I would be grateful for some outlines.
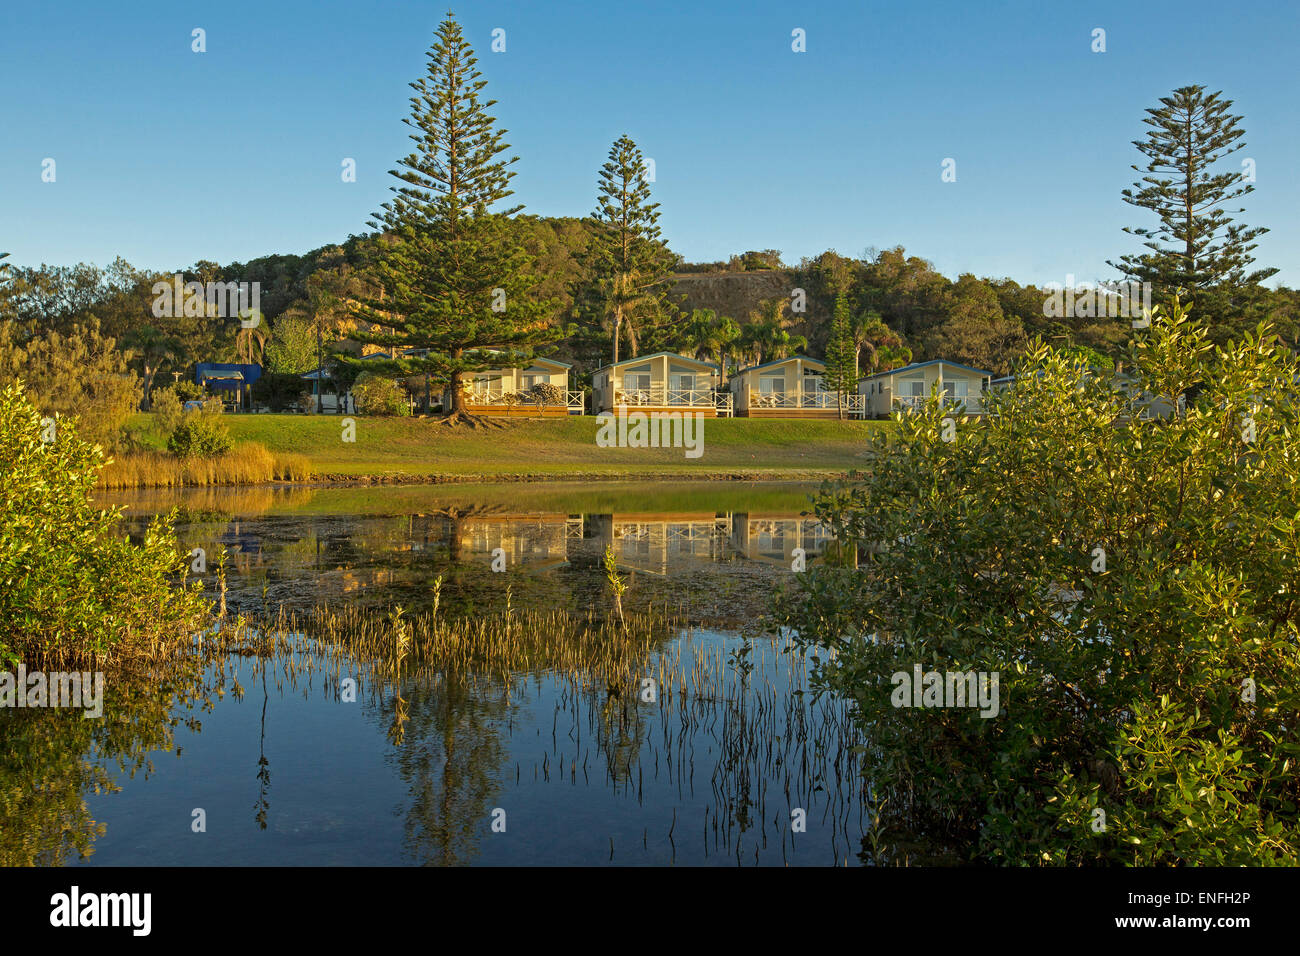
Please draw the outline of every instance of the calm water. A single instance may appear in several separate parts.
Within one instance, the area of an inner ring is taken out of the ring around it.
[[[856,865],[863,847],[864,814],[855,739],[844,704],[807,695],[805,662],[784,642],[745,634],[778,586],[790,583],[797,548],[814,563],[829,538],[808,512],[814,485],[657,483],[224,490],[106,495],[103,502],[125,506],[133,534],[173,504],[184,507],[178,531],[185,547],[204,549],[212,589],[223,548],[231,614],[271,607],[357,604],[378,613],[427,606],[441,576],[441,606],[448,614],[476,616],[511,606],[580,611],[608,603],[600,560],[610,545],[627,582],[626,607],[670,606],[684,623],[654,648],[651,668],[675,661],[688,683],[651,701],[528,665],[504,674],[434,673],[388,685],[367,683],[350,703],[314,664],[315,647],[305,639],[290,660],[233,655],[173,683],[186,696],[200,680],[212,691],[206,703],[175,700],[157,687],[110,687],[102,722],[65,711],[11,711],[0,719],[5,745],[0,788],[31,787],[0,807],[0,861],[100,864],[523,864]],[[405,718],[395,738],[392,717],[399,695]],[[203,811],[207,832],[192,832],[196,808]]]

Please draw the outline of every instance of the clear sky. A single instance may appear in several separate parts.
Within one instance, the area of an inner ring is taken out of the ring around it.
[[[1179,85],[1198,83],[1225,93],[1244,120],[1246,155],[1256,161],[1257,186],[1240,220],[1272,229],[1259,243],[1258,262],[1281,268],[1280,281],[1300,286],[1299,3],[1163,2],[721,2],[462,2],[451,4],[476,51],[517,162],[516,195],[534,215],[586,215],[593,209],[597,172],[613,139],[627,132],[654,161],[664,232],[674,250],[693,261],[719,259],[747,249],[779,248],[788,262],[832,248],[847,256],[901,244],[951,276],[964,272],[1040,283],[1111,278],[1106,261],[1139,247],[1120,227],[1154,223],[1150,214],[1123,204],[1119,192],[1134,181],[1144,110]],[[366,231],[365,221],[387,197],[394,160],[407,153],[407,98],[446,3],[401,1],[267,0],[80,2],[2,0],[0,18],[0,245],[16,264],[128,261],[158,270],[305,251]],[[356,159],[357,182],[341,182],[343,158]],[[195,27],[206,30],[207,53],[190,50]],[[791,51],[793,29],[806,30],[806,53]],[[1105,29],[1106,53],[1092,53],[1093,29]],[[491,53],[493,29],[505,29],[506,51]],[[945,158],[956,160],[956,182],[940,181]],[[41,182],[44,159],[55,159],[56,182]]]

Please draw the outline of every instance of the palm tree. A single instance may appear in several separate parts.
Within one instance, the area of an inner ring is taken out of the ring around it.
[[[237,357],[242,364],[262,364],[264,347],[269,336],[266,331],[260,315],[255,314],[251,326],[245,326],[241,321],[241,327],[236,336],[235,348]]]
[[[873,374],[879,370],[883,361],[893,361],[905,353],[909,361],[911,357],[911,350],[904,347],[902,338],[885,324],[881,315],[873,310],[867,310],[854,318],[850,328],[851,337],[855,350],[855,372],[860,372],[861,353],[864,348],[870,350],[870,364],[868,374]]]
[[[614,340],[614,352],[617,357],[619,341],[626,336],[630,357],[634,358],[639,354],[641,325],[640,319],[644,316],[652,319],[659,310],[661,296],[657,281],[644,282],[638,272],[633,271],[614,275],[597,283],[607,305],[607,317],[612,319],[611,335]]]
[[[726,316],[719,316],[713,309],[694,309],[688,319],[679,337],[684,349],[697,358],[716,359],[722,372],[723,383],[725,384],[725,364],[728,351],[740,336],[741,330],[734,320]]]
[[[785,314],[785,309],[789,303],[784,297],[760,301],[758,309],[750,313],[749,322],[742,330],[738,340],[745,359],[758,364],[788,357],[799,350],[806,349],[808,344],[805,337],[791,334],[788,330],[789,321]]]

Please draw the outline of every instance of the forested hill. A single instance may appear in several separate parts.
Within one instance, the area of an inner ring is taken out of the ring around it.
[[[1007,278],[981,278],[965,273],[953,281],[926,260],[897,247],[851,259],[831,251],[793,265],[782,262],[777,251],[743,252],[722,263],[678,263],[671,277],[667,311],[643,318],[642,353],[665,349],[709,356],[710,348],[697,331],[724,316],[734,320],[740,332],[728,354],[746,361],[801,350],[816,356],[825,355],[836,291],[843,292],[855,317],[876,316],[900,345],[899,354],[918,360],[941,357],[1001,373],[1007,371],[1034,335],[1102,354],[1115,354],[1131,334],[1129,319],[1081,316],[1047,317],[1043,308],[1051,292]],[[269,333],[268,360],[292,373],[315,367],[315,342],[307,327],[324,302],[333,297],[329,322],[333,334],[347,333],[347,309],[336,302],[367,294],[366,271],[382,241],[374,236],[349,236],[344,242],[300,254],[277,254],[225,265],[204,261],[179,270],[187,281],[258,282]],[[0,291],[0,313],[33,332],[42,328],[63,331],[94,317],[105,334],[121,339],[150,321],[151,284],[167,274],[138,270],[120,259],[104,269],[84,264],[10,269],[10,282]],[[590,223],[582,219],[521,216],[516,219],[541,280],[540,295],[555,302],[554,321],[566,329],[553,354],[575,363],[581,376],[608,360],[611,339],[608,323],[588,291],[595,285]],[[1267,317],[1294,348],[1300,331],[1300,292],[1260,289],[1257,301],[1234,321],[1218,324],[1216,338],[1227,339]],[[234,328],[229,336],[211,329],[178,336],[176,365],[229,358]]]

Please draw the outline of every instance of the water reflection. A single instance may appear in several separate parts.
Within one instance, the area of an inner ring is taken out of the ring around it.
[[[773,587],[788,578],[799,557],[809,567],[821,560],[830,543],[829,531],[814,518],[797,514],[713,513],[514,513],[499,507],[391,516],[307,516],[203,517],[182,521],[176,529],[185,548],[203,548],[213,574],[223,548],[231,605],[236,610],[286,603],[299,607],[344,600],[376,605],[398,602],[413,608],[428,604],[432,580],[442,575],[447,606],[468,612],[500,599],[508,585],[517,606],[536,605],[578,609],[598,602],[605,582],[600,563],[607,545],[643,600],[690,606],[693,621],[718,625],[744,620],[763,610]],[[143,517],[132,523],[133,533],[143,533]],[[212,573],[204,580],[216,587]]]
[[[0,863],[310,864],[833,863],[860,859],[864,813],[855,738],[845,705],[807,696],[805,665],[776,641],[746,641],[737,629],[765,608],[772,588],[788,580],[799,548],[811,565],[831,548],[826,530],[801,511],[802,489],[662,489],[656,496],[604,488],[539,495],[537,489],[394,489],[398,514],[365,492],[259,490],[264,497],[210,492],[188,500],[178,528],[184,546],[208,551],[207,585],[215,589],[222,550],[232,614],[271,608],[355,608],[387,627],[374,646],[395,647],[392,605],[401,604],[416,623],[440,585],[441,614],[485,622],[499,619],[508,599],[522,622],[529,613],[583,614],[605,602],[601,556],[609,545],[629,583],[628,608],[672,604],[678,625],[637,646],[621,676],[592,677],[568,637],[549,652],[534,627],[513,638],[503,663],[487,667],[430,656],[418,627],[411,632],[412,663],[376,676],[374,651],[348,650],[311,631],[248,633],[218,656],[181,672],[108,683],[104,721],[82,720],[79,712],[27,711],[0,715]],[[138,531],[148,514],[177,504],[175,493],[125,502]],[[216,838],[183,839],[194,806],[205,807]],[[344,678],[358,682],[356,704],[339,691]],[[795,807],[806,813],[806,832],[790,828]],[[508,571],[491,572],[493,554],[504,554]],[[152,759],[173,751],[180,756],[155,770]],[[505,812],[505,832],[491,829],[496,810]],[[645,698],[640,679],[649,677],[656,692]]]

